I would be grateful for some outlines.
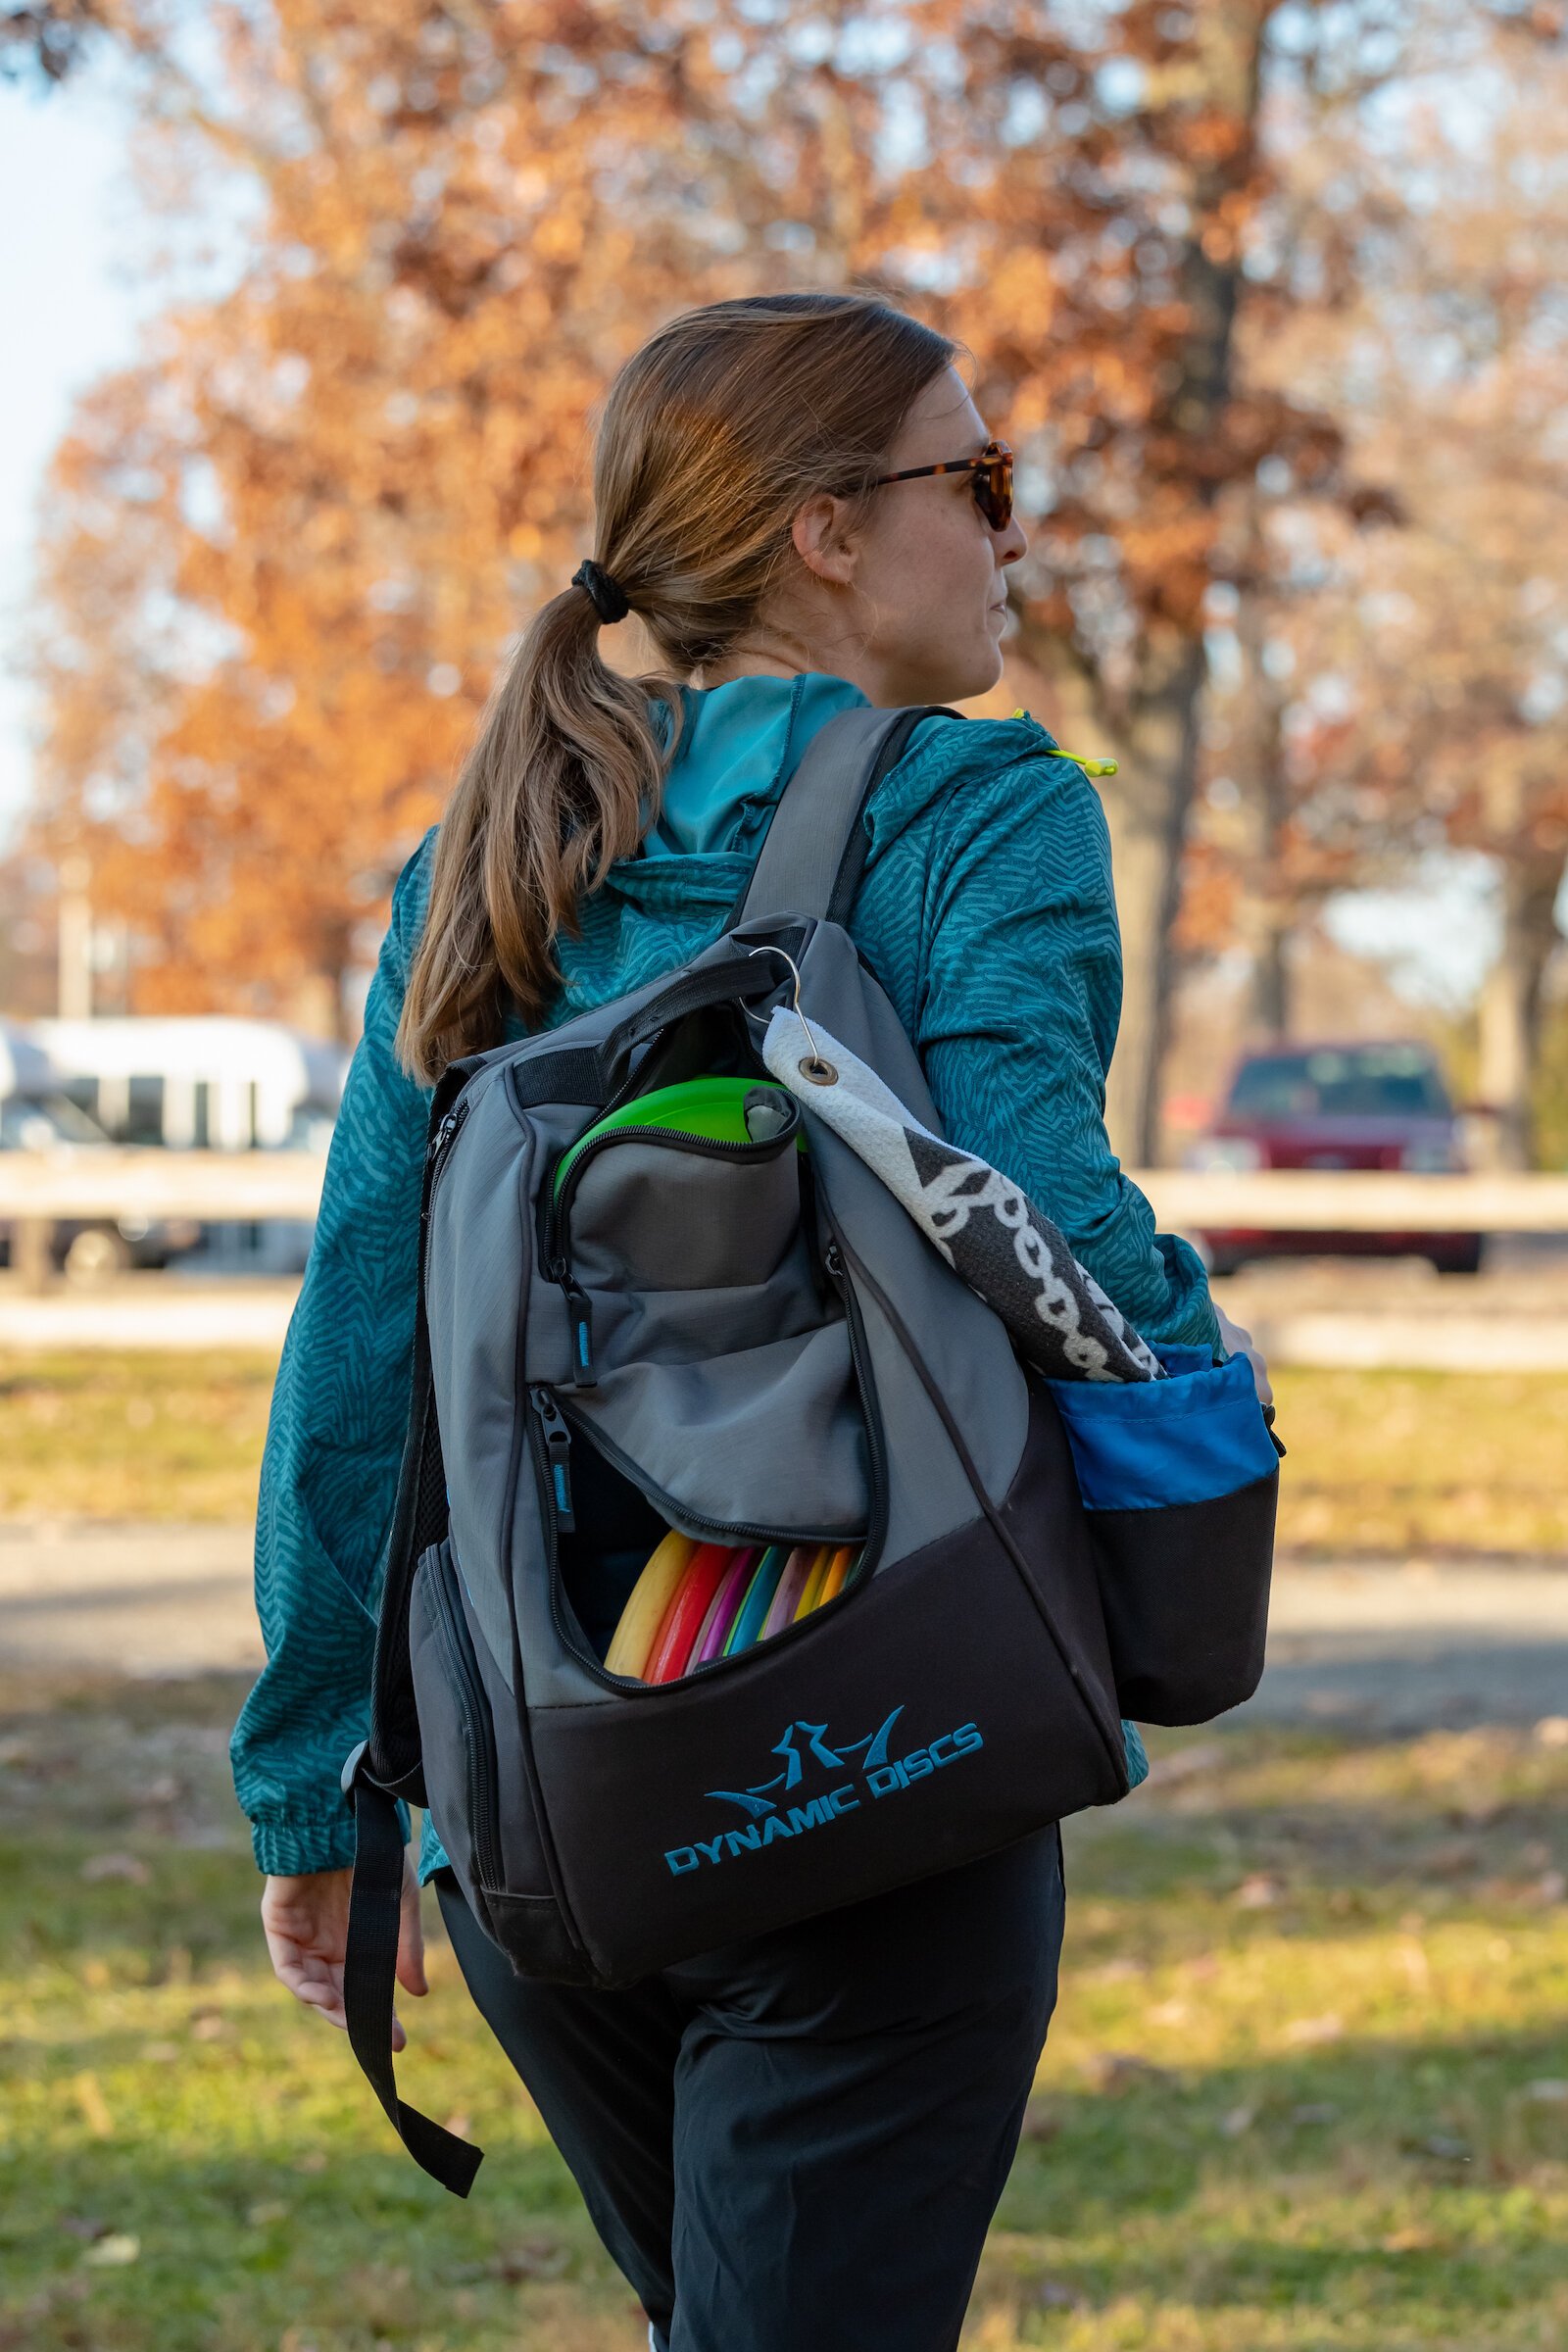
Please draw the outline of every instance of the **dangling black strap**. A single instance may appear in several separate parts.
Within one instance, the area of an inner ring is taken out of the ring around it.
[[[466,2197],[482,2159],[482,2151],[399,2099],[392,2058],[393,2008],[405,1852],[397,1800],[373,1783],[361,1779],[351,1783],[356,1822],[356,1846],[343,1981],[344,2009],[351,2048],[405,2147],[425,2172],[454,2194]],[[362,1749],[344,1774],[347,1782],[361,1763]]]
[[[398,2099],[392,2059],[392,2028],[404,1866],[404,1839],[397,1800],[424,1801],[410,1654],[409,1608],[415,1570],[423,1551],[444,1533],[446,1518],[445,1477],[436,1419],[423,1294],[423,1264],[436,1138],[473,1064],[459,1064],[447,1073],[434,1098],[420,1213],[418,1281],[410,1413],[379,1608],[372,1682],[371,1732],[345,1763],[341,1784],[355,1813],[356,1845],[344,1964],[344,2008],[351,2048],[408,2151],[430,2176],[455,2194],[466,2196],[483,2152]]]

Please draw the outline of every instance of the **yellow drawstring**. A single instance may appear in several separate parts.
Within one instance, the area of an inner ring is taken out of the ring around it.
[[[1118,772],[1118,763],[1113,760],[1093,760],[1065,751],[1062,747],[1056,746],[1056,755],[1067,759],[1080,766],[1086,776],[1092,778],[1113,776]],[[1027,719],[1030,714],[1020,707],[1011,712],[1012,719]]]

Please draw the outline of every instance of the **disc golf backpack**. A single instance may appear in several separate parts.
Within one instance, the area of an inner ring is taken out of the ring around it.
[[[435,1092],[421,1211],[420,1285],[410,1421],[380,1604],[370,1735],[343,1770],[358,1828],[344,1999],[353,2047],[411,2154],[447,2187],[466,2194],[480,2153],[398,2100],[390,2046],[404,1840],[397,1800],[427,1806],[473,1916],[522,1977],[619,1986],[697,1952],[802,1920],[990,1853],[1129,1788],[1121,1715],[1166,1724],[1201,1721],[1249,1696],[1260,1674],[1278,1467],[1244,1360],[1215,1369],[1204,1350],[1168,1350],[1165,1377],[1136,1389],[1044,1380],[1020,1361],[1001,1321],[809,1102],[832,1063],[803,1055],[801,1095],[773,1086],[757,1130],[728,1138],[640,1119],[641,1101],[700,1079],[767,1086],[760,1046],[773,1009],[793,1006],[855,1054],[933,1136],[942,1131],[913,1048],[845,926],[866,854],[865,801],[926,712],[855,709],[821,729],[782,797],[745,897],[722,935],[682,968],[560,1027],[455,1063]],[[657,1684],[608,1670],[583,1618],[673,1531],[697,1544],[838,1547],[857,1563],[832,1598],[750,1645]]]

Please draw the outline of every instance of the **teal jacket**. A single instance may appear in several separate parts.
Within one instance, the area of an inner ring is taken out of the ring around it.
[[[1106,825],[1096,791],[1034,721],[925,719],[869,805],[870,855],[849,926],[914,1041],[948,1135],[1012,1175],[1062,1228],[1082,1261],[1146,1337],[1221,1348],[1201,1263],[1185,1242],[1157,1234],[1150,1204],[1120,1171],[1103,1130],[1104,1085],[1120,1011],[1121,964]],[[332,1145],[315,1240],[274,1388],[259,1498],[255,1593],[268,1658],[231,1738],[235,1785],[262,1870],[290,1874],[340,1867],[352,1860],[352,1821],[337,1783],[343,1759],[367,1732],[376,1606],[404,1431],[416,1306],[417,1219],[429,1096],[398,1067],[393,1038],[427,898],[432,833],[400,876]],[[638,857],[619,862],[581,911],[581,938],[561,943],[563,982],[550,1026],[673,968],[713,940],[741,891],[778,796],[817,726],[866,697],[844,679],[813,675],[746,678],[703,692],[685,688],[686,726],[659,811]],[[426,1823],[421,1878],[443,1859]]]

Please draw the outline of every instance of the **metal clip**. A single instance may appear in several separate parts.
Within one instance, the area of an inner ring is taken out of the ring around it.
[[[839,1076],[837,1068],[821,1054],[801,1004],[801,978],[797,965],[787,953],[777,946],[768,945],[748,949],[748,955],[770,954],[778,956],[787,963],[794,981],[793,1009],[800,1021],[811,1051],[808,1056],[800,1058],[796,1067],[813,1085],[826,1086],[836,1084]]]

